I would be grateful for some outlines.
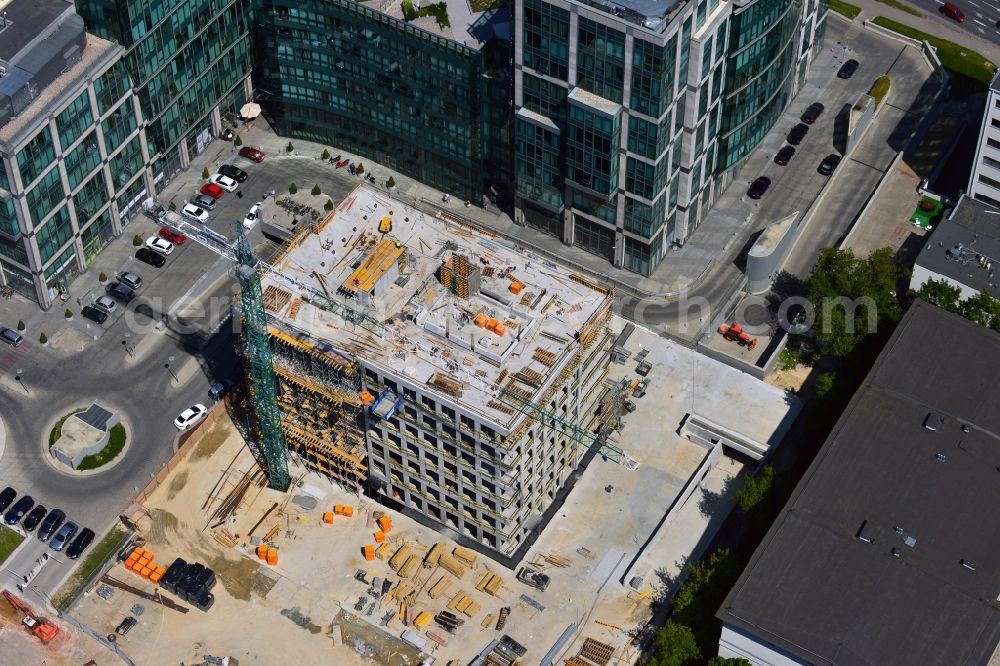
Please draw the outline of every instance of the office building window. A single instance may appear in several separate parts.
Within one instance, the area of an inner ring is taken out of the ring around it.
[[[49,128],[46,126],[17,153],[16,161],[21,174],[22,184],[26,189],[40,175],[42,171],[52,164],[55,158],[55,152]]]

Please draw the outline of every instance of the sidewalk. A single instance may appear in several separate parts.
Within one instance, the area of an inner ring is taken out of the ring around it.
[[[860,7],[863,11],[851,22],[862,25],[878,16],[883,16],[974,50],[995,63],[1000,63],[1000,45],[979,37],[939,17],[936,13],[932,16],[924,8],[914,8],[927,16],[921,18],[874,0],[845,0],[850,4]],[[831,13],[844,20],[850,20],[838,14],[831,10]]]

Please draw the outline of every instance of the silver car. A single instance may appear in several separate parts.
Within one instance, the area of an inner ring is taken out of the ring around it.
[[[191,203],[207,211],[211,211],[216,207],[217,203],[216,199],[203,194],[197,194],[189,200]]]
[[[8,344],[13,347],[17,347],[21,345],[23,341],[23,336],[15,331],[5,327],[0,327],[0,340]]]

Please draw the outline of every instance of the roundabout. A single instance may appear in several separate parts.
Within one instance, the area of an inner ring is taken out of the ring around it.
[[[129,429],[117,413],[94,402],[88,407],[79,407],[59,418],[50,430],[47,444],[48,462],[63,472],[74,475],[91,475],[100,473],[114,467],[124,456],[129,447]]]

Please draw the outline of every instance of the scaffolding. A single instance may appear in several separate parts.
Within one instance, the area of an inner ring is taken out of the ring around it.
[[[479,267],[462,254],[453,252],[446,263],[441,268],[441,282],[454,294],[463,299],[468,299],[480,291],[481,273]]]

